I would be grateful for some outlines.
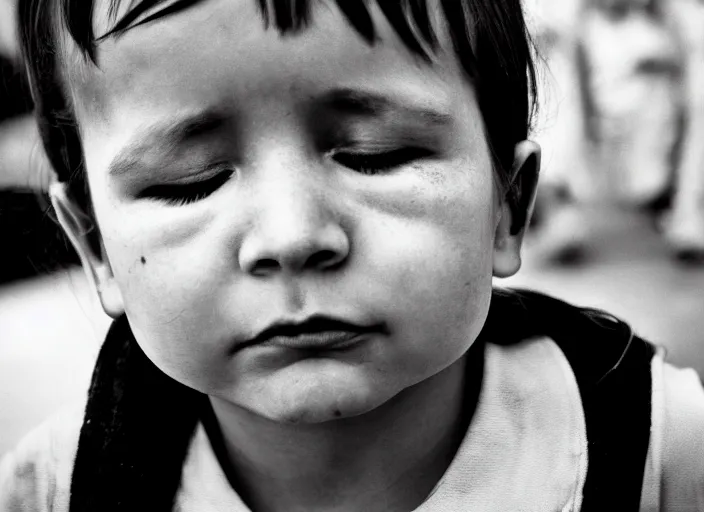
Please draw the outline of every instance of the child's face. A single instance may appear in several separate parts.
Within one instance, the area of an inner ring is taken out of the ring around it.
[[[489,152],[473,90],[449,55],[432,67],[414,58],[376,10],[373,15],[382,41],[369,47],[331,4],[315,7],[312,25],[296,35],[281,37],[275,29],[265,30],[253,0],[210,0],[171,17],[129,31],[123,38],[103,43],[99,51],[100,66],[76,91],[90,190],[112,276],[103,277],[101,286],[117,290],[137,340],[154,363],[173,378],[200,391],[279,421],[321,421],[368,412],[408,387],[430,377],[460,359],[482,328],[489,302],[497,225],[501,212]],[[309,351],[245,343],[275,321],[304,319],[312,315],[334,316],[361,325],[385,325],[386,332],[371,334],[346,351]],[[194,123],[185,128],[178,123],[191,119]]]

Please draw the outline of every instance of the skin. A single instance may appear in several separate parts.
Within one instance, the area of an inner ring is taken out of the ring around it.
[[[471,84],[464,79],[454,58],[441,51],[433,67],[422,63],[409,53],[377,11],[372,12],[383,42],[369,47],[331,6],[315,7],[313,25],[297,35],[281,38],[276,31],[264,29],[253,1],[212,0],[173,17],[135,29],[99,47],[100,71],[76,73],[73,82],[94,209],[105,252],[94,255],[83,236],[86,215],[73,204],[63,184],[52,187],[52,198],[60,218],[96,284],[106,311],[114,317],[126,311],[136,338],[149,358],[172,378],[209,395],[225,439],[239,493],[253,510],[410,510],[419,505],[442,475],[459,445],[464,380],[464,355],[482,328],[489,307],[492,275],[507,276],[519,270],[521,234],[509,234],[511,214],[497,191],[481,117]],[[367,336],[350,350],[310,352],[244,343],[276,320],[302,320],[313,314],[331,315],[358,324],[383,326],[383,332]],[[145,139],[143,128],[206,108],[217,113],[220,123],[205,135],[166,147],[158,138],[127,159],[123,150]],[[370,92],[406,106],[435,110],[446,122],[438,126],[398,109],[360,116],[330,109],[324,98],[335,89]],[[212,163],[233,171],[232,177],[208,197],[182,206],[143,196],[152,186],[210,177]],[[350,153],[387,151],[419,145],[430,154],[374,174],[363,173]],[[517,145],[516,174],[537,150],[534,144]],[[109,173],[117,158],[121,173]]]

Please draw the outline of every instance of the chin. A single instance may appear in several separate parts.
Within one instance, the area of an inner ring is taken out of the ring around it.
[[[338,404],[321,404],[314,407],[303,407],[279,411],[269,411],[269,419],[278,423],[293,425],[313,425],[342,420],[348,418],[359,416],[374,409],[374,407],[346,409],[338,406]]]
[[[317,424],[359,416],[374,410],[394,396],[388,392],[388,386],[376,386],[368,382],[359,382],[359,379],[331,379],[318,375],[295,381],[285,383],[277,389],[268,389],[268,397],[259,395],[253,402],[251,410],[256,413],[278,423],[302,425],[307,424]]]

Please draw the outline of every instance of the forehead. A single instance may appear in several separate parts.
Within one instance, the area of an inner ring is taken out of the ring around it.
[[[116,70],[116,58],[120,52],[124,64],[132,66],[121,82],[126,84],[152,63],[154,58],[176,58],[195,54],[194,49],[203,42],[202,53],[220,53],[224,59],[236,52],[247,54],[258,51],[262,53],[277,49],[263,47],[257,37],[264,27],[263,10],[276,19],[271,25],[277,25],[281,10],[291,6],[307,4],[314,32],[321,33],[332,42],[343,39],[354,31],[348,20],[342,21],[337,2],[324,0],[307,2],[286,0],[266,1],[248,0],[105,0],[95,0],[93,11],[93,32],[98,36],[107,33],[129,12],[136,11],[135,5],[154,4],[130,23],[126,35],[112,36],[98,42],[97,55],[100,69],[85,61],[81,66],[75,43],[62,31],[70,58],[65,61],[70,84],[78,88],[97,85],[96,81],[111,86],[118,85],[107,81]],[[441,55],[449,44],[439,4],[436,0],[428,0],[427,5],[413,11],[427,11],[429,19],[410,29],[416,34],[410,38],[425,44],[424,37],[420,33],[432,32],[440,41],[439,48],[433,56]],[[360,18],[359,13],[366,10],[371,11],[372,25],[383,41],[388,34],[388,24],[375,3],[361,0],[347,0],[343,9],[354,18]],[[284,38],[289,42],[304,39],[301,35],[312,30],[305,26],[296,36],[290,30]],[[315,48],[289,44],[291,51],[308,51],[315,56]],[[271,39],[277,39],[280,35],[275,28],[268,30]],[[278,8],[260,9],[261,4],[278,4]],[[156,22],[140,25],[145,19],[157,17]],[[228,37],[229,49],[218,44]],[[170,12],[177,13],[160,17],[161,12]],[[363,41],[357,32],[357,46]],[[339,51],[335,58],[339,59],[345,55]],[[417,22],[418,15],[408,17]],[[169,55],[162,55],[167,48]],[[416,2],[416,6],[427,2]]]
[[[108,38],[99,43],[97,54],[99,67],[82,66],[85,70],[74,74],[72,90],[80,125],[84,134],[127,132],[125,128],[147,118],[162,118],[169,112],[193,111],[213,107],[252,108],[257,102],[264,108],[273,108],[291,98],[320,95],[331,89],[356,89],[378,94],[393,92],[421,104],[429,102],[439,110],[451,111],[453,99],[447,86],[451,82],[465,81],[459,68],[446,50],[448,43],[442,30],[437,30],[441,45],[435,53],[436,61],[430,65],[411,53],[372,2],[370,10],[380,41],[370,46],[353,28],[332,2],[312,2],[311,25],[296,33],[283,35],[275,29],[266,29],[255,0],[203,0],[178,13],[131,29],[118,38]],[[95,30],[97,34],[105,33],[115,21],[109,14],[110,0],[97,0],[95,12]],[[117,14],[118,19],[128,8],[128,2],[121,2]]]
[[[323,7],[329,9],[335,7],[343,12],[350,23],[360,32],[368,36],[372,33],[373,24],[369,23],[370,11],[379,6],[399,32],[413,32],[422,39],[433,38],[435,30],[443,28],[440,12],[445,10],[441,5],[440,0],[400,0],[393,2],[374,0],[243,0],[257,6],[259,20],[276,26],[284,32],[306,25],[311,18],[311,12]],[[67,6],[73,6],[75,1],[82,5],[91,5],[93,29],[98,34],[121,32],[126,27],[132,27],[163,16],[184,10],[195,5],[206,3],[207,0],[90,0],[90,4],[81,4],[82,0],[65,0]],[[75,6],[69,9],[77,10]],[[83,16],[89,13],[83,12]]]

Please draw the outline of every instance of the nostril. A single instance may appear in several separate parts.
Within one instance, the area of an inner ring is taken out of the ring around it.
[[[281,272],[288,274],[310,271],[331,271],[341,268],[345,263],[349,254],[350,244],[346,232],[331,224],[327,229],[305,226],[300,227],[294,231],[281,232],[276,230],[271,232],[254,234],[243,243],[238,255],[239,268],[246,273],[262,277],[275,275]]]
[[[278,270],[280,267],[279,263],[274,259],[269,258],[265,258],[257,261],[253,269],[253,273],[267,273],[273,270]]]
[[[336,264],[339,260],[337,252],[330,250],[318,250],[308,258],[307,265],[310,268],[327,268],[332,266]]]

